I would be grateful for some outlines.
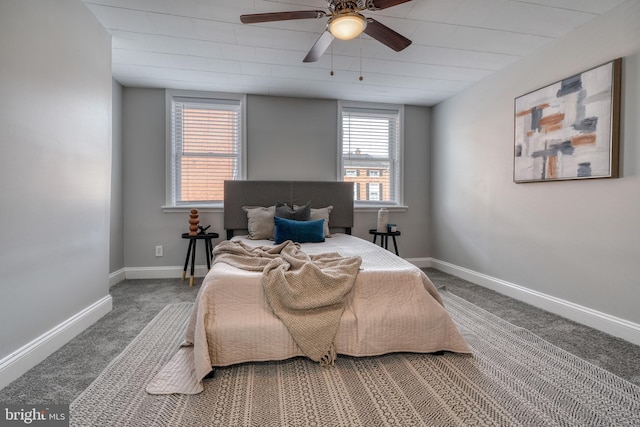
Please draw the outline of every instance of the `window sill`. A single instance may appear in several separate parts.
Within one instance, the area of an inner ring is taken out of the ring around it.
[[[161,208],[164,213],[189,213],[193,209],[197,209],[199,213],[210,212],[223,212],[224,210],[223,205],[222,204],[218,205],[193,205],[171,206],[162,206]]]
[[[195,205],[191,206],[162,206],[161,208],[164,213],[189,213],[191,209],[198,209],[199,213],[210,212],[224,212],[224,208],[223,205]],[[378,212],[379,209],[384,208],[388,209],[391,212],[405,212],[409,209],[408,206],[402,205],[398,206],[380,205],[354,205],[354,212]]]
[[[408,206],[402,205],[398,206],[380,205],[359,205],[355,204],[354,207],[354,212],[376,212],[382,208],[386,208],[390,212],[405,212],[408,210]]]

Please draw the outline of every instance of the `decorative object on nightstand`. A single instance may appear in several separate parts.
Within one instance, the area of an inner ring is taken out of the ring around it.
[[[388,209],[384,208],[382,208],[378,211],[377,226],[377,231],[381,233],[386,232],[387,230],[387,226],[389,219],[389,213]]]
[[[396,231],[389,231],[390,227],[381,232],[376,229],[370,229],[368,233],[373,235],[373,243],[375,244],[378,236],[381,236],[380,246],[388,250],[388,238],[391,237],[394,245],[395,254],[399,256],[398,248],[396,240],[396,237],[401,235],[401,231],[398,231],[395,224],[390,224],[394,229]]]
[[[194,282],[196,244],[197,240],[204,240],[208,271],[211,267],[213,245],[211,240],[219,237],[219,233],[207,233],[206,231],[210,226],[205,227],[207,228],[201,228],[201,233],[191,234],[191,232],[187,233],[183,233],[181,237],[184,239],[189,239],[189,243],[185,262],[182,275],[182,280],[184,281],[186,277],[186,273],[190,257],[191,259],[191,264],[189,286],[193,286]]]
[[[198,210],[196,209],[191,209],[190,213],[189,224],[189,235],[194,236],[198,234],[198,229],[199,219]]]

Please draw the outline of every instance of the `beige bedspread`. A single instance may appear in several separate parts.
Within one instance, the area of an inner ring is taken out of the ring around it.
[[[301,250],[300,244],[289,241],[276,245],[253,247],[240,241],[224,241],[214,249],[214,264],[222,262],[244,270],[253,271],[262,271],[262,283],[267,300],[273,312],[285,325],[302,352],[311,359],[326,364],[333,364],[336,356],[334,340],[345,305],[345,297],[349,293],[355,282],[361,262],[361,257],[343,257],[336,253],[326,253],[310,255]]]
[[[345,257],[361,256],[362,264],[354,285],[346,297],[346,304],[335,338],[335,350],[340,354],[355,356],[373,356],[393,352],[424,352],[449,351],[461,353],[471,353],[469,348],[446,311],[437,290],[422,270],[376,245],[353,236],[336,234],[324,243],[301,244],[302,250],[310,255],[333,252]],[[202,379],[213,367],[253,361],[282,360],[304,354],[280,319],[273,314],[261,283],[262,271],[246,271],[224,262],[217,262],[206,276],[196,300],[185,344],[168,365],[163,368],[147,387],[147,392],[156,394],[183,393],[195,394],[203,390]],[[274,244],[268,241],[242,240],[247,245],[255,247]]]

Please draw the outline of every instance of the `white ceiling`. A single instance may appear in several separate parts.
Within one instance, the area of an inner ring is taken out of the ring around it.
[[[351,41],[336,40],[318,63],[302,63],[303,59],[325,28],[326,18],[245,25],[238,20],[241,14],[303,10],[327,10],[325,0],[82,0],[113,37],[113,77],[125,86],[170,88],[285,96],[310,97],[420,105],[434,105],[538,49],[620,4],[626,0],[415,0],[383,10],[362,12],[413,40],[412,46],[397,53],[366,35]],[[361,63],[363,80],[359,81]],[[332,64],[335,74],[330,76]]]

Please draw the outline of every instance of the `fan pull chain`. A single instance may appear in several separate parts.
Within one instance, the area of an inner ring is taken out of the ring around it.
[[[363,81],[362,68],[362,32],[359,37],[360,49],[360,72],[359,81]]]
[[[333,64],[333,43],[331,43],[330,46],[331,66],[330,75],[332,76],[334,75]]]

